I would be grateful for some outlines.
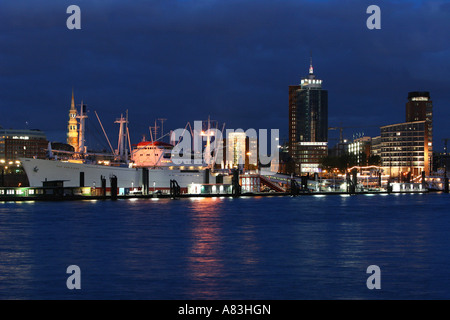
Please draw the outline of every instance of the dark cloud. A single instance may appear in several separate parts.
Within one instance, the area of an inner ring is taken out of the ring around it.
[[[288,86],[299,82],[308,70],[310,50],[313,54],[315,71],[329,91],[330,125],[362,126],[346,130],[350,138],[353,131],[365,131],[371,135],[379,133],[374,125],[382,125],[404,121],[404,107],[408,91],[427,90],[431,92],[435,108],[435,135],[437,139],[450,136],[446,123],[450,114],[446,107],[450,98],[448,90],[450,10],[447,1],[378,1],[382,14],[382,29],[370,31],[366,27],[366,9],[373,1],[348,0],[344,1],[203,0],[125,1],[84,1],[77,2],[82,11],[82,30],[69,31],[66,27],[68,1],[3,1],[0,5],[0,126],[20,128],[28,124],[46,131],[51,139],[64,141],[67,116],[72,86],[78,103],[82,100],[100,115],[111,136],[116,134],[115,119],[128,108],[131,122],[132,136],[136,141],[144,134],[148,135],[148,128],[156,118],[167,118],[165,129],[183,127],[190,121],[212,118],[225,123],[227,128],[280,128],[283,135],[287,134]]]

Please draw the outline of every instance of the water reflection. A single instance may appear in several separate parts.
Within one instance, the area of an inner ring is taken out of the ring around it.
[[[331,197],[261,198],[236,199],[207,198],[172,200],[109,201],[19,204],[4,203],[0,208],[0,298],[70,298],[74,296],[65,287],[65,268],[70,264],[78,264],[83,271],[81,298],[180,299],[289,299],[422,298],[449,298],[450,279],[446,273],[446,266],[450,265],[448,195],[395,195]],[[366,267],[372,264],[379,265],[382,273],[382,290],[376,293],[366,288]]]
[[[188,251],[188,255],[187,272],[191,286],[187,288],[187,294],[197,299],[202,298],[217,299],[219,296],[219,292],[216,287],[218,286],[221,278],[223,277],[224,267],[220,252],[222,247],[222,241],[220,217],[221,211],[221,199],[202,198],[193,200],[190,204],[191,222],[190,240],[191,245]]]
[[[32,268],[32,262],[30,242],[31,233],[27,225],[27,204],[22,204],[8,203],[0,208],[0,298],[5,299],[15,299],[24,297],[24,292],[28,292],[31,288]],[[20,292],[19,296],[14,295],[18,292]]]

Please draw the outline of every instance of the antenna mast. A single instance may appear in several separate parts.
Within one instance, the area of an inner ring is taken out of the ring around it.
[[[161,140],[164,135],[163,129],[163,125],[164,121],[168,120],[164,118],[161,118],[157,119],[161,121]]]
[[[80,110],[80,114],[75,117],[79,119],[79,132],[78,136],[79,138],[79,142],[78,144],[79,148],[78,152],[81,153],[86,153],[84,142],[85,142],[85,120],[87,117],[87,115],[85,115],[85,106],[81,100]]]
[[[123,161],[127,161],[127,150],[125,146],[127,135],[128,125],[127,127],[128,122],[128,111],[126,115],[127,117],[125,118],[124,118],[122,113],[120,119],[116,119],[115,123],[117,123],[120,125],[119,129],[118,148],[116,154],[122,162]],[[124,129],[124,124],[126,125]]]

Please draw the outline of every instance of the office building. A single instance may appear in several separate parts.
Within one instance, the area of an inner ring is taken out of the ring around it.
[[[418,92],[420,91],[408,92],[408,100],[406,104],[406,122],[425,121],[427,122],[428,134],[427,132],[428,142],[428,151],[429,157],[427,160],[430,171],[434,169],[432,165],[433,161],[432,157],[433,155],[433,106],[429,91],[428,93],[427,91]]]
[[[381,157],[381,136],[375,136],[377,137],[372,137],[371,142],[370,156],[377,156]]]
[[[257,169],[258,165],[258,139],[255,137],[248,137],[245,132],[230,132],[224,140],[223,142],[224,148],[227,151],[223,153],[223,163],[224,163],[223,167],[229,169],[238,168],[242,168],[248,170],[252,170]]]
[[[33,158],[33,157],[40,158],[44,158],[46,157],[48,142],[45,133],[39,130],[26,130],[6,129],[0,128],[0,162],[6,166],[12,162],[18,161],[20,157]]]
[[[414,91],[408,93],[408,99],[405,110],[405,123],[394,124],[381,127],[381,160],[384,172],[394,178],[402,178],[406,175],[412,178],[421,175],[423,171],[428,176],[433,169],[433,146],[432,142],[433,114],[432,110],[433,108],[430,93],[425,91]]]
[[[320,172],[319,164],[322,158],[328,155],[328,91],[322,89],[322,80],[316,78],[311,60],[308,76],[302,79],[300,84],[289,86],[289,148],[290,154],[295,163],[295,173],[299,174],[307,172]]]
[[[356,156],[356,162],[358,166],[362,166],[367,165],[370,154],[372,138],[370,137],[359,137],[361,138],[354,139],[354,141],[348,145],[348,153]]]
[[[427,176],[430,172],[428,134],[428,121],[416,121],[390,125],[381,127],[381,159],[384,172],[394,178],[410,173],[412,178],[419,175],[424,171]]]

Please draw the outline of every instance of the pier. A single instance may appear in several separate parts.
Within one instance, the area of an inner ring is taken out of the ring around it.
[[[387,189],[373,190],[358,190],[315,191],[308,189],[303,189],[295,182],[292,184],[296,187],[284,192],[273,191],[265,192],[258,191],[252,192],[243,191],[238,189],[232,185],[225,185],[221,193],[217,187],[217,192],[212,192],[212,185],[199,185],[201,191],[203,187],[204,192],[192,193],[181,193],[173,182],[174,189],[170,192],[166,192],[156,191],[145,194],[138,188],[130,188],[121,193],[117,192],[111,192],[111,188],[73,187],[64,187],[57,183],[43,187],[6,187],[0,188],[0,201],[64,201],[87,200],[105,200],[132,199],[150,199],[154,198],[171,199],[178,199],[200,197],[228,197],[232,198],[249,197],[286,197],[309,196],[356,195],[397,194],[427,193],[431,191],[427,189],[421,188],[421,184],[393,184],[391,188]]]
[[[427,182],[394,182],[388,178],[384,178],[380,175],[370,176],[358,176],[355,169],[340,177],[321,177],[317,174],[300,176],[290,176],[276,173],[264,172],[247,172],[243,173],[236,169],[229,172],[228,179],[219,179],[212,183],[208,179],[201,183],[194,183],[181,187],[176,180],[170,179],[170,188],[161,188],[150,190],[148,179],[143,179],[143,184],[139,186],[133,186],[129,188],[118,187],[118,179],[115,175],[110,177],[112,187],[107,187],[106,178],[101,175],[101,186],[84,186],[82,179],[78,187],[64,186],[64,180],[43,181],[41,187],[0,187],[0,201],[55,201],[98,200],[139,199],[151,199],[160,198],[177,199],[199,197],[230,197],[234,198],[245,197],[274,197],[287,196],[292,197],[314,195],[320,196],[335,195],[360,195],[425,193],[436,190],[429,188]],[[448,193],[448,186],[441,191]]]

